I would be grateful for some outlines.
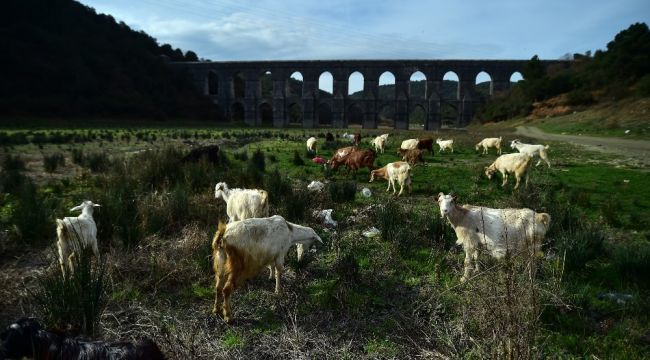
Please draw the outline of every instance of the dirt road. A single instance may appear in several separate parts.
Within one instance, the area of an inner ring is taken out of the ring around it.
[[[519,126],[516,130],[515,134],[535,139],[566,142],[581,145],[593,150],[616,154],[634,158],[646,165],[650,167],[650,141],[640,140],[631,140],[616,138],[595,137],[589,136],[564,135],[547,133],[536,127],[524,126]]]

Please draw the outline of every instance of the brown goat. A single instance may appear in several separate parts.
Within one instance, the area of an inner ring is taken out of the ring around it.
[[[433,139],[431,138],[427,138],[423,139],[419,139],[417,146],[417,149],[424,150],[429,150],[432,154],[433,152]]]
[[[400,153],[403,157],[402,160],[408,162],[409,165],[413,166],[418,163],[425,164],[424,158],[423,157],[424,151],[419,149],[414,149],[408,150],[400,149]]]
[[[366,167],[371,171],[373,170],[374,166],[374,161],[376,157],[376,152],[370,148],[365,150],[355,150],[350,153],[346,156],[339,160],[332,159],[330,163],[332,170],[336,170],[340,165],[344,165],[348,168],[348,174],[351,170],[356,172],[359,168]]]
[[[353,136],[354,143],[358,146],[361,141],[361,137],[362,138],[360,133],[355,133]]]

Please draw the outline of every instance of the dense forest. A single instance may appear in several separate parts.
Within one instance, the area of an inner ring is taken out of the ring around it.
[[[498,121],[529,114],[535,102],[542,101],[562,95],[564,104],[572,106],[585,106],[604,101],[615,101],[632,96],[650,96],[650,31],[645,23],[635,23],[615,36],[613,40],[607,44],[607,50],[597,50],[593,55],[590,51],[584,54],[573,54],[573,64],[568,69],[545,69],[538,57],[534,56],[526,65],[523,71],[524,80],[519,82],[511,91],[496,97],[477,113],[477,117],[481,122]]]
[[[97,14],[93,9],[72,0],[9,0],[3,2],[0,14],[0,40],[3,50],[0,71],[0,116],[98,116],[150,118],[182,117],[205,118],[213,116],[211,103],[199,94],[186,75],[170,68],[167,61],[197,61],[197,55],[191,51],[183,52],[167,44],[159,45],[154,38],[141,31],[135,31],[123,22],[118,22],[110,15]]]

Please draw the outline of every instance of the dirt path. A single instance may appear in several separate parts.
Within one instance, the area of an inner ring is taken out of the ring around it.
[[[650,166],[650,141],[640,140],[629,140],[617,138],[612,138],[585,136],[567,135],[553,134],[547,133],[536,127],[524,126],[518,126],[516,130],[515,134],[527,137],[543,140],[558,141],[572,143],[581,145],[593,150],[635,158],[644,164]]]

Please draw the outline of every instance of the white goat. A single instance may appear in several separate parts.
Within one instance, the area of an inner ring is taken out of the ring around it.
[[[384,148],[388,138],[389,134],[382,134],[373,139],[372,143],[374,147],[376,152],[379,152],[384,153]]]
[[[526,144],[517,139],[516,139],[511,142],[511,148],[516,149],[521,153],[528,153],[531,157],[539,156],[540,158],[536,164],[538,167],[543,159],[546,162],[549,168],[552,167],[548,158],[547,151],[550,147],[547,145],[540,145]]]
[[[528,153],[512,153],[499,156],[492,164],[485,168],[485,173],[488,178],[491,179],[494,173],[498,171],[502,174],[503,180],[502,186],[506,185],[508,181],[508,174],[513,172],[517,180],[514,189],[518,188],[521,178],[525,176],[525,184],[528,185],[528,171],[532,158]]]
[[[77,211],[81,210],[81,214],[76,217],[66,217],[62,219],[56,219],[57,225],[57,244],[59,256],[59,262],[63,276],[67,277],[66,268],[66,261],[69,268],[71,275],[74,271],[73,266],[73,259],[76,254],[87,247],[91,247],[95,257],[100,261],[100,255],[96,236],[97,234],[97,228],[92,215],[95,207],[100,207],[100,204],[95,204],[91,201],[87,200],[78,205],[70,209],[70,211]]]
[[[347,132],[342,135],[342,138],[344,138],[350,141],[350,142],[354,142],[355,141],[354,138],[354,134],[348,134]]]
[[[408,150],[417,149],[417,147],[419,140],[417,139],[407,139],[402,142],[400,146],[400,149],[404,150]]]
[[[229,222],[243,220],[248,218],[261,217],[269,217],[269,211],[268,195],[265,190],[253,189],[244,189],[236,188],[230,190],[225,182],[220,182],[215,185],[215,198],[221,198],[226,202],[227,206],[226,210],[229,218]]]
[[[537,213],[530,209],[496,209],[467,205],[457,206],[455,196],[439,193],[437,199],[442,218],[446,218],[454,229],[457,236],[457,244],[462,245],[465,253],[464,272],[460,282],[466,281],[471,276],[472,270],[479,271],[478,256],[478,248],[481,244],[486,247],[493,257],[500,259],[509,252],[519,253],[528,250],[531,255],[540,255],[542,242],[550,224],[551,218],[548,213]]]
[[[447,140],[443,140],[440,138],[439,137],[436,141],[440,148],[439,150],[440,154],[443,150],[450,149],[452,153],[454,152],[453,145],[454,140],[453,139]]]
[[[313,137],[311,137],[307,140],[306,144],[307,148],[308,151],[316,153],[316,148],[317,138]]]
[[[400,187],[399,197],[402,193],[406,184],[410,192],[412,191],[411,186],[411,170],[410,165],[406,162],[400,161],[398,162],[393,162],[388,164],[382,168],[371,171],[371,176],[369,182],[373,182],[376,177],[379,177],[388,180],[388,186],[387,193],[392,185],[394,195],[396,191],[395,180],[399,183]]]
[[[492,147],[494,147],[499,155],[502,153],[501,148],[502,137],[497,138],[485,138],[475,145],[475,149],[478,151],[481,146],[483,149],[483,154],[488,154],[488,149]]]
[[[228,224],[220,223],[212,242],[213,269],[215,274],[215,299],[213,309],[213,314],[222,310],[225,322],[229,322],[231,318],[231,311],[229,301],[230,296],[234,290],[242,285],[244,281],[257,275],[264,267],[271,265],[277,269],[275,276],[276,282],[275,290],[277,294],[281,292],[281,275],[283,271],[284,261],[289,248],[294,244],[302,244],[307,248],[315,241],[323,242],[313,229],[286,221],[283,217],[276,215],[271,217],[261,218],[254,218],[233,222]],[[223,307],[219,302],[219,297],[223,297]]]

